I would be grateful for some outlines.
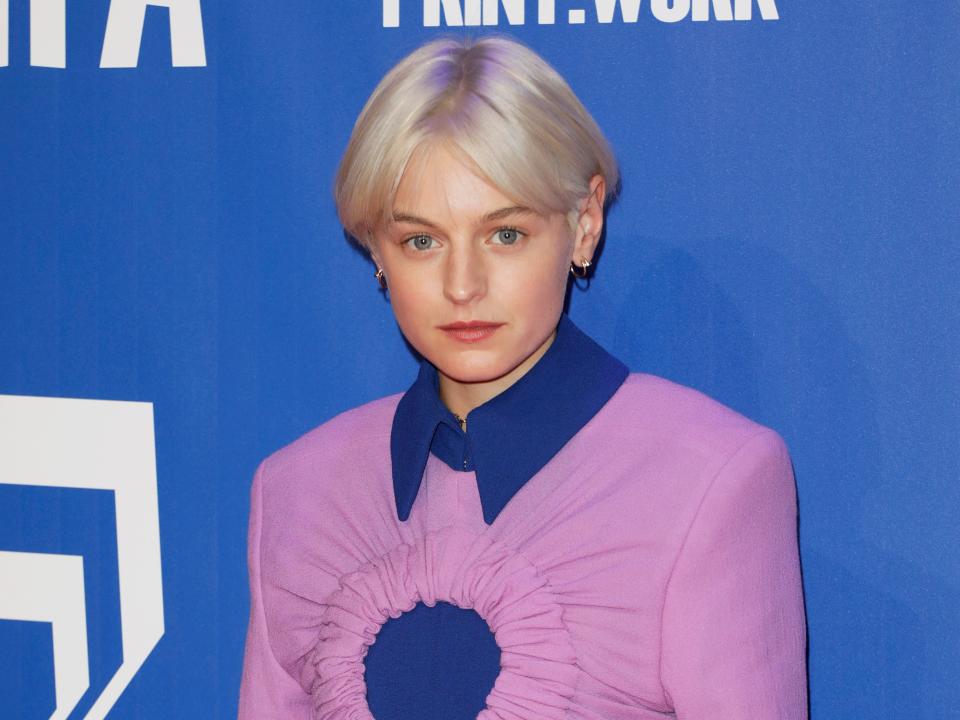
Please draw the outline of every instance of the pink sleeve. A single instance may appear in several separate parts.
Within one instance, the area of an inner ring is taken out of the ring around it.
[[[251,507],[248,534],[248,558],[250,593],[250,615],[247,633],[239,700],[239,720],[308,720],[311,712],[311,697],[305,692],[297,681],[284,670],[277,661],[270,646],[262,598],[260,574],[260,540],[262,521],[262,479],[264,463],[260,463],[255,474],[251,494]]]
[[[662,622],[661,678],[665,692],[675,708],[677,720],[803,720],[807,719],[806,631],[798,553],[796,491],[788,450],[779,434],[766,429],[746,442],[722,467],[708,487],[686,537],[667,586]]]

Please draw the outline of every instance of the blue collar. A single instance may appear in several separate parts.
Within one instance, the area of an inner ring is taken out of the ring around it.
[[[430,451],[454,470],[475,471],[485,522],[490,525],[510,499],[539,470],[598,412],[625,380],[630,369],[584,333],[564,313],[560,319],[554,341],[537,363],[513,385],[468,413],[468,431],[464,433],[452,412],[441,402],[437,368],[423,358],[417,379],[399,401],[393,420],[391,434],[392,475],[398,518],[407,521],[419,488]]]

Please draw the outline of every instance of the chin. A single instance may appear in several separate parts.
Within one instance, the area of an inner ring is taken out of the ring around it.
[[[515,365],[501,358],[472,358],[462,357],[457,359],[445,358],[441,363],[434,363],[441,372],[452,380],[462,383],[470,383],[487,382],[495,380],[510,372]]]

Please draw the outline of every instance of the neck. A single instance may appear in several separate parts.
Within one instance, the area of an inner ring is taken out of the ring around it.
[[[512,370],[505,374],[492,380],[475,382],[461,382],[447,376],[438,369],[439,383],[439,393],[443,402],[454,414],[466,419],[470,411],[506,390],[527,373],[545,353],[556,337],[555,328],[545,341],[529,356]]]

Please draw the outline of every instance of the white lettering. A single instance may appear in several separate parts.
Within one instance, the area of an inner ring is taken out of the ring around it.
[[[399,27],[399,0],[383,0],[382,7],[383,5],[382,16],[383,27]]]
[[[9,15],[8,0],[0,0],[0,67],[6,67],[9,63]]]
[[[66,68],[66,25],[65,0],[30,0],[30,65],[35,66],[61,68]]]
[[[442,6],[444,19],[446,26],[461,26],[464,24],[461,7],[459,0],[442,0]],[[440,20],[441,0],[424,0],[423,9],[424,26],[429,27],[436,27],[440,25]]]
[[[761,16],[763,20],[779,20],[779,15],[775,0],[756,0]],[[754,0],[736,0],[735,5],[735,20],[752,20],[752,8]]]
[[[501,4],[503,5],[505,15],[509,24],[514,25],[520,25],[524,24],[525,16],[525,4],[524,0],[483,0],[483,25],[498,25],[498,11]]]
[[[66,68],[66,23],[65,0],[30,0],[30,66],[57,68]],[[9,0],[0,0],[0,67],[9,66]]]
[[[595,6],[599,23],[611,23],[614,17],[615,9],[618,4],[621,6],[621,11],[624,21],[628,23],[633,23],[637,22],[641,5],[641,0],[595,0]]]
[[[660,21],[673,23],[681,21],[688,15],[690,8],[690,0],[658,0],[651,0],[651,8],[654,16]]]
[[[172,66],[205,66],[206,62],[201,12],[199,0],[111,0],[100,63],[101,68],[137,67],[146,9],[148,5],[167,7],[169,12]]]
[[[538,5],[538,22],[541,24],[555,24],[555,0],[539,0]]]
[[[469,26],[477,26],[481,24],[481,4],[482,0],[465,0],[464,9],[464,25]]]
[[[775,0],[650,0],[649,6],[652,16],[660,22],[675,23],[688,19],[696,22],[746,20],[752,19],[753,5],[757,5],[763,20],[779,20],[779,15]],[[526,0],[427,0],[423,0],[424,26],[435,27],[443,23],[449,26],[499,25],[501,7],[509,25],[521,25],[525,23]],[[619,18],[624,23],[634,24],[639,21],[643,0],[593,0],[597,22],[601,24],[612,24]],[[537,22],[542,25],[556,24],[556,0],[537,0]],[[399,26],[399,0],[382,0],[384,28]],[[574,8],[567,11],[567,24],[574,25],[586,23],[588,10]]]
[[[709,11],[712,3],[715,18],[720,21],[729,21],[733,20],[733,14],[730,0],[693,0],[692,9],[692,21],[709,21]]]

